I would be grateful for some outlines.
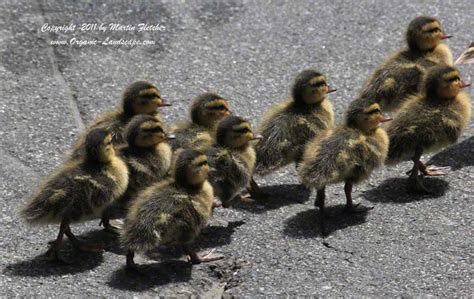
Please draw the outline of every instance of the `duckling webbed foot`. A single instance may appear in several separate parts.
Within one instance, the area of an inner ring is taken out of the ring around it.
[[[68,238],[71,242],[74,247],[79,250],[83,252],[87,252],[96,253],[103,252],[104,250],[103,246],[98,244],[90,244],[82,242],[72,233],[69,226],[65,232],[65,233]]]
[[[344,189],[346,197],[346,203],[345,212],[353,214],[364,213],[375,208],[372,206],[365,206],[360,203],[354,204],[352,198],[352,183],[350,183],[346,182]]]
[[[446,172],[444,171],[449,171],[450,169],[450,167],[440,167],[433,165],[427,166],[425,165],[420,161],[418,165],[420,171],[426,176],[441,176],[446,175]]]
[[[248,203],[254,203],[255,201],[252,197],[252,195],[248,193],[241,195],[238,196],[238,198],[241,202]]]
[[[59,253],[59,248],[62,242],[64,234],[69,227],[68,222],[64,220],[63,219],[60,226],[60,230],[56,239],[48,242],[50,246],[48,250],[45,255],[46,255],[46,257],[49,261],[53,261],[62,264],[71,264],[71,262],[64,259]]]
[[[112,233],[117,233],[120,231],[121,227],[117,225],[114,225],[110,223],[110,218],[105,216],[103,216],[99,224],[99,226],[103,226],[104,227],[104,231]]]
[[[205,262],[210,262],[218,260],[225,258],[224,257],[223,255],[213,255],[214,249],[209,252],[203,256],[199,256],[196,252],[190,249],[189,247],[185,246],[185,251],[189,256],[189,262],[192,264],[199,264]]]

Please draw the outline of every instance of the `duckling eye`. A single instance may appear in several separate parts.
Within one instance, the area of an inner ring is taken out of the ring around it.
[[[454,77],[450,79],[449,82],[451,82],[460,81],[461,80],[460,77]]]
[[[373,110],[367,113],[370,115],[377,114],[381,113],[381,110],[380,109],[377,109]]]
[[[322,81],[323,82],[319,82],[311,84],[309,85],[312,87],[318,87],[325,86],[326,84],[326,82]]]
[[[144,129],[145,132],[153,134],[154,133],[163,133],[163,129],[159,127],[154,127],[156,128],[150,128]]]
[[[199,163],[198,166],[202,167],[203,166],[208,165],[208,162],[207,161],[203,161]]]

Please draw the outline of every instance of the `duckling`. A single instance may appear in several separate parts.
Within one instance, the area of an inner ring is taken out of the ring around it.
[[[299,178],[306,187],[318,189],[315,204],[324,213],[325,199],[325,185],[341,182],[345,182],[346,208],[347,212],[364,212],[373,208],[353,204],[352,197],[352,190],[353,184],[361,182],[369,176],[374,169],[382,165],[387,155],[388,149],[388,137],[385,131],[378,125],[391,119],[383,116],[379,104],[363,98],[359,98],[350,104],[346,116],[345,124],[340,125],[334,129],[326,130],[307,144],[303,159],[298,168]]]
[[[160,107],[172,106],[162,100],[159,89],[147,81],[137,81],[128,86],[125,90],[122,97],[122,106],[115,109],[115,110],[107,112],[97,118],[79,138],[72,148],[71,158],[74,159],[84,155],[85,139],[87,132],[95,128],[103,128],[109,130],[113,137],[112,141],[114,146],[125,143],[123,132],[126,125],[134,115],[143,114],[153,115],[154,116],[161,120],[161,115],[156,109]]]
[[[464,51],[456,61],[455,64],[470,64],[474,63],[474,42],[472,42],[469,46],[467,50]]]
[[[177,137],[171,143],[173,150],[180,148],[195,148],[204,151],[208,148],[213,145],[213,131],[219,120],[226,116],[231,114],[227,101],[220,96],[214,93],[204,93],[197,97],[193,102],[190,108],[190,121],[186,121],[179,123],[172,127],[170,131]]]
[[[292,88],[292,95],[290,99],[270,108],[270,109],[263,117],[257,131],[263,136],[263,140],[256,144],[255,149],[256,149],[257,159],[255,170],[256,174],[265,175],[293,162],[296,164],[300,162],[303,155],[305,144],[314,137],[324,130],[333,127],[334,123],[334,115],[332,105],[328,99],[328,94],[337,90],[329,87],[325,76],[319,72],[312,70],[303,70],[296,78]],[[251,193],[263,195],[255,181],[252,178],[251,185]]]
[[[210,169],[206,155],[196,150],[189,149],[179,151],[175,161],[172,178],[156,183],[139,194],[137,199],[133,202],[126,218],[124,228],[121,233],[121,244],[127,251],[127,266],[135,269],[134,252],[144,252],[154,248],[158,245],[176,245],[183,246],[184,250],[189,254],[191,262],[195,264],[224,258],[220,256],[208,257],[201,257],[189,247],[210,219],[212,212],[213,190],[207,179]]]
[[[171,148],[167,141],[174,138],[173,136],[165,133],[163,124],[154,116],[142,114],[134,116],[130,122],[126,126],[124,135],[128,145],[118,148],[118,154],[126,164],[129,170],[129,183],[125,193],[104,211],[102,218],[102,223],[106,229],[112,229],[109,220],[113,211],[123,211],[128,207],[130,200],[137,195],[139,191],[163,179],[170,169],[172,153]]]
[[[85,156],[80,159],[67,161],[56,173],[49,177],[24,207],[21,211],[21,215],[27,223],[34,225],[60,223],[59,233],[55,241],[51,242],[47,255],[51,260],[64,261],[59,254],[59,247],[65,234],[76,248],[83,251],[90,251],[94,252],[101,251],[101,247],[96,245],[84,244],[77,239],[70,229],[70,223],[83,222],[87,220],[99,218],[106,207],[125,192],[128,184],[128,170],[124,162],[116,156],[112,141],[112,134],[105,129],[98,128],[88,131],[85,142]]]
[[[254,148],[250,145],[250,141],[254,140],[258,140],[263,137],[253,133],[250,123],[246,120],[240,117],[234,116],[227,116],[218,123],[216,131],[216,140],[214,146],[205,151],[209,158],[209,164],[216,170],[211,175],[209,179],[214,189],[215,194],[222,201],[222,206],[226,208],[230,206],[232,200],[243,190],[248,186],[255,166],[256,156]],[[247,201],[252,201],[247,194],[242,200]]]
[[[460,92],[460,89],[470,86],[462,81],[458,70],[449,66],[438,66],[429,70],[423,82],[422,92],[418,95],[410,98],[401,109],[397,117],[387,128],[387,132],[390,138],[390,143],[387,164],[394,164],[400,161],[412,160],[414,164],[407,186],[410,191],[425,193],[431,193],[423,184],[418,171],[427,176],[433,176],[444,175],[446,168],[440,168],[433,166],[428,167],[420,161],[422,154],[441,149],[450,144],[455,143],[469,122],[471,115],[470,99],[467,93]]]
[[[450,49],[439,41],[452,37],[443,33],[440,22],[436,19],[431,17],[421,16],[411,21],[406,32],[406,41],[409,48],[401,50],[390,57],[376,70],[372,76],[366,83],[361,93],[361,97],[368,98],[379,103],[383,111],[392,112],[397,111],[408,96],[418,93],[420,89],[420,84],[423,76],[430,67],[440,64],[453,65],[453,59]]]

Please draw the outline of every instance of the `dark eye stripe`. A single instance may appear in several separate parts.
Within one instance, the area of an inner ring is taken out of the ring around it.
[[[163,131],[163,129],[159,127],[154,127],[156,128],[147,128],[143,130],[144,132],[153,133],[162,133]]]
[[[212,106],[208,107],[209,109],[214,110],[224,110],[227,108],[223,105],[220,105],[216,106]]]
[[[208,162],[206,161],[202,161],[204,162],[201,162],[197,165],[199,166],[203,166],[208,164]]]
[[[247,128],[244,128],[240,129],[234,130],[234,132],[239,133],[246,133],[251,131],[251,130]]]
[[[381,113],[381,110],[380,109],[376,109],[368,112],[366,113],[370,115],[372,114]]]

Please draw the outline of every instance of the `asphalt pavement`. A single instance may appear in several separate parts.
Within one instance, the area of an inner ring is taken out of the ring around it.
[[[327,188],[329,217],[323,222],[313,206],[314,195],[300,186],[292,166],[257,181],[272,195],[266,204],[251,205],[241,204],[231,209],[216,209],[213,221],[195,244],[203,251],[213,250],[226,256],[224,260],[193,266],[187,265],[185,256],[168,249],[161,249],[140,258],[143,275],[131,274],[124,270],[125,257],[113,234],[102,231],[96,220],[71,227],[81,237],[104,242],[108,250],[100,254],[79,254],[65,241],[64,254],[75,264],[60,267],[43,260],[48,241],[56,236],[57,226],[29,227],[18,218],[18,210],[41,181],[58,165],[85,124],[118,104],[124,87],[136,80],[147,80],[157,85],[173,106],[162,111],[167,125],[186,117],[190,99],[205,91],[214,91],[229,99],[233,113],[249,119],[255,126],[268,107],[287,98],[294,75],[303,69],[314,68],[326,74],[330,84],[339,90],[330,96],[339,122],[349,102],[355,98],[363,83],[388,54],[404,46],[403,33],[409,21],[419,15],[431,15],[440,18],[446,33],[455,36],[447,42],[456,58],[472,41],[474,6],[471,0],[449,1],[381,1],[373,0],[351,1],[184,1],[52,1],[0,0],[0,197],[0,296],[117,296],[198,295],[204,297],[235,296],[254,297],[300,295],[343,296],[424,296],[459,297],[472,295],[474,162],[474,126],[472,122],[457,144],[423,160],[453,168],[445,177],[427,179],[436,193],[430,196],[414,196],[405,192],[404,185],[409,163],[377,170],[368,180],[354,188],[356,200],[376,207],[366,215],[349,216],[343,213],[344,194],[341,183]],[[83,24],[136,24],[160,25],[159,30],[119,31],[81,30]],[[79,46],[79,42],[122,40],[155,41],[150,45],[133,46],[100,44]],[[472,81],[474,67],[469,65],[460,67],[466,81]],[[54,26],[76,24],[75,32],[55,31]],[[70,45],[51,45],[66,40]]]

